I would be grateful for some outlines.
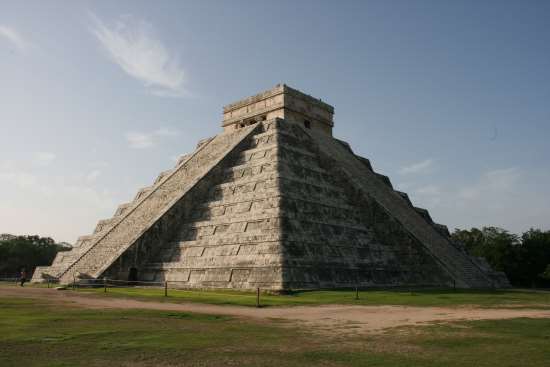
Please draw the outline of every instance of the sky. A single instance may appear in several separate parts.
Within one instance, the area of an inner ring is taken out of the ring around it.
[[[497,225],[518,234],[532,227],[550,230],[550,1],[284,1],[0,1],[0,233],[37,234],[73,243],[79,235],[91,234],[98,220],[111,217],[119,204],[130,201],[141,187],[150,185],[160,172],[174,166],[177,157],[194,150],[198,140],[221,133],[222,106],[283,83],[319,98],[335,107],[335,136],[350,143],[355,153],[370,159],[376,171],[389,176],[395,188],[407,192],[415,205],[427,208],[435,220],[454,229]]]

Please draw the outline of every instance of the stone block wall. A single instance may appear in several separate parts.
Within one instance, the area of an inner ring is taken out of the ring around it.
[[[200,142],[195,152],[182,158],[174,169],[161,173],[152,186],[140,190],[133,202],[121,205],[113,218],[100,221],[92,235],[82,237],[73,251],[58,255],[51,267],[39,270],[68,284],[75,276],[97,278],[105,276],[118,279],[153,281],[169,281],[183,288],[224,288],[281,290],[377,286],[424,285],[438,286],[455,284],[465,287],[488,287],[500,279],[498,274],[492,274],[449,240],[447,227],[434,223],[426,210],[414,207],[406,194],[394,191],[389,178],[373,171],[369,160],[355,155],[347,143],[334,139],[322,131],[318,134],[294,121],[276,119],[256,123]]]

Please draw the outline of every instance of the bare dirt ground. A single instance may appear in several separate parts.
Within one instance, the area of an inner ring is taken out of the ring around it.
[[[12,297],[42,299],[52,302],[86,308],[101,309],[146,309],[197,313],[219,315],[226,315],[246,319],[254,319],[260,321],[278,320],[294,326],[305,326],[314,331],[333,334],[380,333],[385,329],[397,327],[435,323],[470,320],[506,319],[523,317],[534,318],[550,318],[550,310],[522,309],[489,309],[470,307],[449,308],[439,307],[379,306],[361,306],[337,305],[280,307],[266,308],[254,308],[239,306],[214,305],[194,303],[170,303],[151,301],[144,301],[121,298],[102,298],[95,295],[80,294],[69,290],[63,291],[58,291],[54,289],[8,286],[0,285],[0,297],[5,298]]]

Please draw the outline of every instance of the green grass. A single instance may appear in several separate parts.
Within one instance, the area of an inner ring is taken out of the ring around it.
[[[413,292],[393,290],[389,291],[381,291],[373,290],[360,292],[359,300],[355,300],[355,291],[351,290],[309,291],[297,292],[287,295],[277,295],[261,294],[261,306],[285,306],[335,304],[384,305],[431,306],[454,306],[475,305],[483,307],[521,307],[550,308],[550,291],[515,290],[489,291],[461,290],[418,290]],[[194,302],[225,305],[255,306],[256,294],[251,292],[243,292],[227,290],[209,290],[205,291],[185,290],[168,290],[169,297],[164,297],[164,290],[152,288],[109,288],[105,295],[103,288],[81,288],[78,292],[96,293],[103,296],[118,297],[129,297],[147,300],[174,302]]]
[[[519,319],[496,321],[482,321],[393,329],[379,336],[337,336],[329,337],[312,334],[303,329],[298,330],[280,326],[276,323],[255,323],[228,317],[175,312],[138,310],[88,310],[51,304],[43,300],[0,298],[0,366],[170,366],[174,365],[193,366],[306,366],[311,365],[334,366],[426,366],[435,367],[450,366],[503,366],[547,366],[550,359],[550,319]]]

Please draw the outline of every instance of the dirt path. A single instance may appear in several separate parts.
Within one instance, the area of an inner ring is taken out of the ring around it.
[[[225,306],[194,303],[168,303],[152,301],[142,301],[124,298],[103,298],[93,295],[80,294],[70,291],[58,291],[54,289],[28,287],[24,288],[0,285],[0,298],[12,297],[45,299],[52,302],[67,303],[79,307],[102,309],[108,308],[123,309],[148,309],[234,316],[236,317],[260,320],[276,319],[293,324],[297,323],[321,332],[329,332],[333,334],[346,333],[368,333],[379,332],[386,328],[440,322],[446,322],[464,320],[476,320],[505,319],[522,317],[537,318],[550,318],[550,310],[520,309],[488,309],[469,307],[450,308],[438,307],[380,306],[360,306],[340,305],[306,306],[262,308],[261,309],[239,306]]]

